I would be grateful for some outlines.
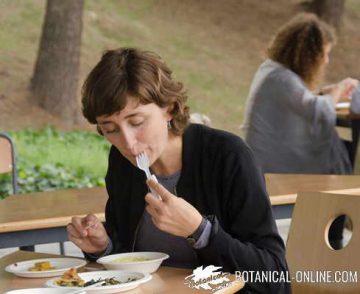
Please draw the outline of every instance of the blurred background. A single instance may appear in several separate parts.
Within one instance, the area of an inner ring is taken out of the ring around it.
[[[279,27],[300,11],[313,10],[337,29],[338,41],[331,54],[331,60],[324,83],[336,82],[348,76],[360,79],[360,0],[314,0],[306,2],[297,0],[220,0],[127,0],[64,0],[0,0],[0,131],[7,132],[14,140],[17,152],[20,192],[27,192],[76,187],[103,186],[107,163],[107,153],[109,146],[81,116],[80,101],[81,86],[90,69],[98,62],[103,50],[126,46],[131,46],[153,51],[160,55],[174,72],[174,78],[183,82],[188,91],[189,102],[192,112],[200,112],[210,117],[213,127],[227,130],[240,135],[239,127],[242,122],[246,98],[253,75],[264,57],[264,53],[271,37]],[[9,194],[11,183],[5,176],[0,176],[0,198]]]

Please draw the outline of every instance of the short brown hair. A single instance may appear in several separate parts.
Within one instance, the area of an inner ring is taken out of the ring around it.
[[[269,58],[280,63],[300,76],[309,87],[314,87],[319,78],[321,59],[324,53],[324,49],[326,45],[335,43],[335,35],[331,27],[319,19],[316,15],[308,13],[303,13],[295,17],[282,27],[278,31],[271,42],[267,52]]]
[[[163,108],[169,105],[170,113],[172,115],[171,126],[171,130],[174,134],[178,135],[182,134],[189,121],[189,108],[186,104],[187,97],[186,92],[183,88],[183,84],[172,79],[172,72],[162,60],[159,56],[151,52],[143,51],[133,48],[121,48],[119,49],[105,51],[100,61],[89,74],[82,88],[82,110],[85,117],[90,123],[97,124],[96,117],[104,115],[111,115],[123,109],[126,105],[127,97],[132,97],[138,100],[139,103],[144,104],[154,103]]]

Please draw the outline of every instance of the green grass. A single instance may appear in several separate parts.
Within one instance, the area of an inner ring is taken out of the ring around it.
[[[28,50],[33,51],[33,48],[37,48],[42,26],[44,10],[45,8],[45,1],[41,0],[33,1],[35,0],[2,0],[0,3],[0,22],[1,26],[0,35],[0,50],[10,50],[15,51],[20,50],[23,52],[23,56],[28,56],[29,52],[25,51]],[[31,56],[35,56],[35,54],[31,54]]]
[[[359,18],[360,16],[360,1],[358,0],[347,0],[345,3],[346,9],[347,9],[358,16]]]
[[[23,158],[32,163],[40,165],[48,164],[53,165],[60,164],[67,167],[70,170],[76,170],[81,169],[85,171],[90,175],[98,177],[104,177],[107,165],[107,156],[109,145],[104,138],[94,133],[77,131],[69,132],[63,132],[57,131],[52,127],[48,127],[43,129],[37,130],[28,129],[9,133],[15,142],[17,153],[19,158]]]

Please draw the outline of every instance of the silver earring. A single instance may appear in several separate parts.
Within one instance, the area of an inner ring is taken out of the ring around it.
[[[171,124],[171,120],[169,120],[168,122],[167,120],[167,125],[168,129],[171,129],[172,128]]]

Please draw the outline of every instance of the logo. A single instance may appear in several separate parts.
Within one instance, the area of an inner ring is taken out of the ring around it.
[[[229,273],[224,273],[221,271],[217,271],[223,267],[218,267],[211,265],[206,267],[200,266],[193,270],[193,274],[186,277],[185,279],[185,283],[188,287],[200,290],[200,289],[213,291],[213,292],[229,286],[230,284]]]

